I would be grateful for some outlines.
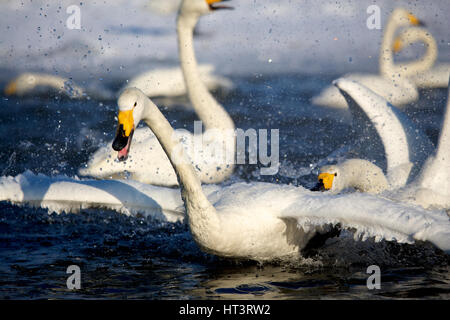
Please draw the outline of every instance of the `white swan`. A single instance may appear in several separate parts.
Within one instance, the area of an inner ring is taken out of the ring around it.
[[[178,67],[174,67],[170,68],[159,68],[145,72],[135,77],[128,82],[121,91],[126,88],[136,87],[150,97],[166,97],[181,96],[186,94],[186,87],[182,72],[182,70]],[[230,89],[234,86],[229,79],[214,74],[214,66],[209,64],[203,64],[198,67],[201,80],[209,90],[215,90],[219,88]]]
[[[354,196],[347,197],[315,195],[310,191],[300,187],[263,183],[255,183],[251,184],[239,183],[222,188],[206,197],[194,169],[173,133],[172,127],[152,101],[146,97],[143,102],[140,95],[125,92],[119,99],[119,119],[124,117],[123,128],[124,140],[114,145],[116,149],[126,148],[133,127],[143,119],[156,135],[176,172],[181,189],[181,195],[186,209],[189,227],[195,241],[204,251],[223,257],[249,259],[261,261],[296,257],[300,256],[300,251],[317,231],[322,231],[324,226],[330,222],[342,224],[344,228],[355,228],[373,236],[385,237],[405,240],[410,237],[424,237],[445,250],[450,250],[450,221],[444,212],[429,214],[415,207],[398,204],[385,200],[364,195],[364,204],[356,200]],[[431,222],[435,232],[431,233],[416,223]],[[349,201],[358,208],[351,212],[353,219],[347,219]],[[403,210],[393,212],[385,207],[402,207]],[[308,224],[310,229],[298,228],[299,220],[301,225]],[[396,226],[392,219],[401,219],[401,223]],[[404,232],[404,223],[408,226],[408,236]]]
[[[228,178],[234,170],[235,144],[234,129],[234,123],[222,106],[214,99],[203,83],[197,65],[193,44],[193,31],[199,17],[223,6],[212,6],[217,1],[209,0],[194,0],[192,1],[183,1],[178,14],[177,27],[179,51],[181,67],[188,92],[193,107],[205,128],[207,133],[193,135],[185,130],[178,131],[184,138],[186,147],[202,183],[218,183]],[[127,155],[119,154],[119,158],[129,156],[127,161],[113,161],[118,156],[111,148],[111,144],[100,148],[91,158],[86,167],[79,170],[80,175],[98,178],[114,178],[121,175],[125,172],[131,179],[151,184],[167,186],[174,186],[178,184],[175,173],[167,157],[156,138],[148,128],[134,130],[133,147],[127,149]],[[194,150],[195,146],[201,146],[203,150]],[[141,96],[139,100],[144,101],[145,97]],[[134,91],[139,95],[139,91]]]
[[[418,61],[398,64],[394,64],[393,53],[393,44],[396,30],[402,27],[406,27],[420,24],[419,20],[407,11],[398,7],[392,13],[386,26],[380,50],[379,64],[380,74],[372,74],[356,73],[344,75],[345,78],[356,81],[364,85],[383,97],[395,106],[399,107],[417,100],[419,96],[417,88],[411,81],[407,79],[407,75],[413,75],[430,68],[435,61],[437,50],[436,43],[429,38],[425,39],[428,45],[428,49],[423,57]],[[337,88],[333,86],[328,86],[317,96],[313,97],[312,103],[316,105],[341,109],[348,109],[347,103]]]
[[[49,89],[55,90],[59,93],[62,93],[71,98],[79,99],[88,96],[95,98],[110,100],[114,98],[114,94],[105,88],[99,87],[84,89],[69,79],[60,76],[35,72],[26,72],[21,74],[9,82],[4,89],[4,93],[8,96],[13,95],[22,96],[34,93],[40,90],[47,93]]]
[[[385,148],[385,152],[388,163],[398,163],[397,159],[403,155],[408,156],[414,149],[419,148],[420,157],[432,154],[421,166],[416,163],[415,167],[420,170],[413,181],[406,185],[407,180],[403,174],[409,171],[401,170],[401,174],[392,174],[386,178],[382,170],[371,162],[361,159],[351,159],[337,165],[327,166],[320,169],[319,179],[325,188],[335,193],[339,192],[346,188],[353,187],[365,192],[379,193],[385,190],[398,190],[393,194],[396,199],[405,200],[420,205],[425,208],[433,207],[444,208],[450,208],[450,88],[449,86],[446,108],[437,148],[433,151],[422,152],[422,147],[413,145],[410,140],[405,139],[411,129],[401,116],[401,111],[392,112],[389,116],[390,108],[387,101],[383,101],[387,108],[381,108],[383,99],[361,85],[345,79],[339,79],[335,83],[347,98],[349,105],[354,105],[367,115],[374,127],[378,129]],[[399,165],[407,168],[408,159],[404,158]],[[376,110],[381,111],[374,116]],[[401,183],[395,180],[400,179]]]
[[[450,64],[446,63],[440,63],[432,65],[434,66],[426,70],[419,71],[414,74],[408,76],[408,79],[420,88],[443,88],[447,87],[448,80],[450,73]],[[399,34],[394,43],[394,51],[397,52],[401,50],[405,45],[414,43],[420,41],[427,43],[436,43],[435,39],[432,36],[426,29],[419,27],[412,27],[404,30]],[[434,45],[427,50],[435,51],[435,61],[438,54],[437,49],[437,45]]]

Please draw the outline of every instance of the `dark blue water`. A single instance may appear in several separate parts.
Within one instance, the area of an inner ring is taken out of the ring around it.
[[[428,243],[411,245],[382,242],[357,243],[345,235],[325,247],[311,251],[306,260],[280,264],[259,265],[253,262],[224,260],[204,253],[198,248],[185,225],[162,222],[149,218],[123,216],[115,212],[96,210],[83,211],[78,214],[50,214],[45,210],[0,203],[0,298],[23,299],[83,298],[208,299],[224,298],[239,299],[371,298],[378,299],[405,298],[431,298],[448,299],[450,295],[450,258]],[[310,172],[318,161],[353,138],[351,126],[335,117],[327,117],[324,111],[310,105],[308,100],[335,77],[323,76],[285,75],[257,76],[233,79],[237,89],[227,93],[219,92],[214,93],[229,112],[239,128],[280,129],[280,173],[274,176],[260,176],[256,165],[240,165],[232,178],[298,184],[311,187],[315,178]],[[0,175],[16,175],[28,170],[49,175],[64,174],[73,176],[100,144],[111,139],[115,131],[115,101],[71,100],[52,93],[47,95],[16,98],[0,97]],[[407,113],[423,128],[433,141],[437,139],[445,98],[445,90],[422,91],[420,105],[428,105],[424,110],[409,106]],[[162,111],[177,128],[184,125],[191,130],[195,113],[182,109],[168,110],[162,105]],[[82,289],[70,292],[66,286],[66,268],[73,263],[81,268]],[[368,290],[366,268],[373,263],[381,267],[381,290]],[[160,105],[165,103],[184,104],[183,99],[172,100],[156,100]]]

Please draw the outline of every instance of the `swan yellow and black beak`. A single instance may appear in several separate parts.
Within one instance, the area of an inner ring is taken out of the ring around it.
[[[414,15],[410,13],[409,15],[408,13],[408,18],[411,25],[416,26],[420,26],[425,27],[425,24]]]
[[[318,182],[315,187],[312,188],[311,191],[326,191],[331,189],[333,184],[334,178],[336,175],[337,174],[326,173],[322,173],[318,175]]]
[[[4,90],[5,95],[11,96],[10,95],[16,94],[17,90],[17,82],[15,81],[10,81],[12,82],[8,83]]]
[[[116,136],[113,142],[112,147],[115,151],[118,151],[118,160],[123,161],[127,159],[129,152],[134,131],[134,126],[133,109],[131,110],[123,111],[119,111],[118,118],[118,127],[117,131]]]
[[[229,0],[205,0],[209,6],[210,10],[228,9],[234,9],[234,8],[230,6],[216,4],[218,3],[226,1],[231,1]]]

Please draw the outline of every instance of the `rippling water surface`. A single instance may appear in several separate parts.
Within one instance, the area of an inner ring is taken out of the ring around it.
[[[216,299],[220,298],[239,299],[372,298],[379,299],[402,298],[450,298],[450,258],[427,243],[404,245],[392,243],[354,242],[350,234],[344,233],[339,239],[327,242],[325,247],[313,251],[301,261],[261,265],[251,262],[228,261],[200,252],[185,225],[168,223],[140,217],[129,217],[113,212],[97,210],[84,211],[79,214],[48,214],[46,210],[14,206],[0,202],[0,298],[77,298]],[[318,161],[353,138],[351,127],[334,114],[310,105],[309,99],[332,80],[334,76],[285,75],[256,76],[233,79],[237,89],[227,93],[214,93],[230,113],[239,128],[280,129],[280,172],[274,176],[260,176],[256,165],[240,165],[231,180],[267,181],[312,186]],[[72,177],[99,145],[112,139],[115,129],[116,107],[114,101],[75,101],[52,94],[38,97],[10,98],[0,97],[0,175],[16,175],[28,170],[49,175],[65,174]],[[436,142],[445,99],[445,90],[422,91],[420,105],[427,105],[426,109],[416,109],[413,104],[406,111]],[[162,109],[175,127],[185,126],[190,130],[196,114],[183,110]],[[81,267],[82,289],[75,292],[66,288],[66,268],[73,263]],[[366,268],[373,264],[379,265],[382,272],[382,290],[368,290]],[[184,99],[172,100],[156,100],[161,104],[185,104]]]

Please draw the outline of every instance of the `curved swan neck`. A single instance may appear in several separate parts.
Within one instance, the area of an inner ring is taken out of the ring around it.
[[[215,208],[210,203],[204,194],[199,180],[179,140],[176,140],[173,128],[162,114],[154,103],[150,99],[146,98],[144,108],[143,119],[157,137],[161,145],[168,157],[176,173],[181,190],[182,198],[185,204],[191,230],[194,237],[200,245],[208,247],[210,242],[211,232],[216,232],[220,224]]]
[[[425,71],[432,67],[436,60],[438,54],[438,50],[436,42],[429,32],[422,28],[416,27],[411,27],[402,32],[401,37],[403,38],[403,42],[407,44],[413,43],[418,41],[422,41],[426,46],[426,50],[425,54],[416,61],[401,63],[397,65],[394,64],[394,68],[393,72],[408,76],[413,76],[417,75],[417,73]]]
[[[386,27],[382,43],[380,55],[379,66],[381,74],[390,78],[396,78],[399,74],[403,76],[413,76],[420,72],[425,71],[432,67],[436,60],[438,51],[436,42],[430,34],[421,28],[417,27],[410,27],[404,31],[406,43],[422,40],[426,44],[427,49],[424,55],[416,61],[396,64],[394,62],[393,44],[394,40],[395,32],[399,24],[394,19],[390,19]]]
[[[234,130],[234,124],[231,118],[221,105],[215,100],[206,87],[201,79],[193,46],[193,30],[200,16],[194,16],[187,14],[179,13],[177,20],[177,26],[179,53],[182,70],[188,94],[194,109],[204,124],[206,130],[211,128],[227,130],[228,129]]]
[[[386,25],[382,40],[381,49],[379,60],[379,66],[381,74],[385,75],[392,74],[393,70],[393,54],[392,45],[394,38],[397,25],[396,21],[393,19],[391,17]]]
[[[201,184],[185,154],[181,148],[180,142],[176,140],[173,128],[159,110],[157,106],[149,99],[146,99],[143,116],[142,118],[155,134],[168,157],[177,175],[181,187],[192,193],[191,196],[194,196],[198,198],[202,201],[206,199],[202,191]]]

